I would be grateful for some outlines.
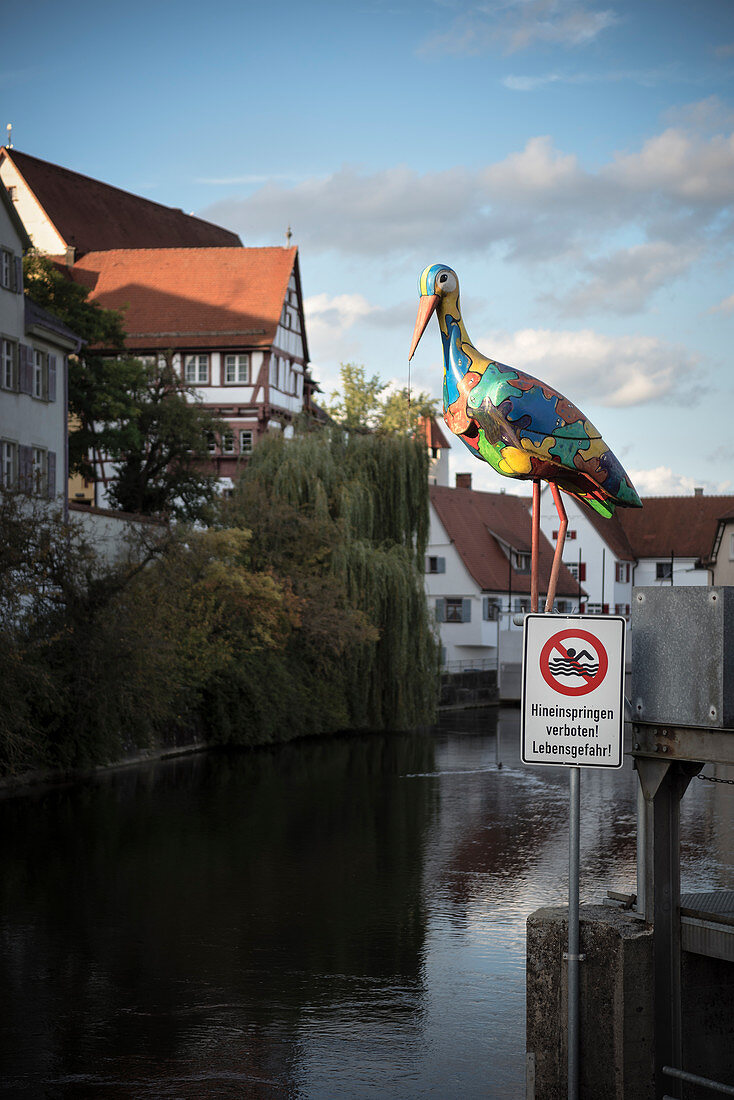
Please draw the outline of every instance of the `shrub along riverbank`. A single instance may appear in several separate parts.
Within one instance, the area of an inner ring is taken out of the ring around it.
[[[428,524],[426,448],[409,439],[319,431],[288,441],[268,438],[257,447],[231,499],[224,503],[215,526],[206,529],[146,524],[132,537],[122,558],[110,566],[77,528],[9,493],[0,500],[0,773],[10,776],[31,769],[76,769],[114,762],[138,750],[156,751],[164,745],[198,739],[211,744],[255,745],[341,730],[407,728],[432,721],[437,696],[438,652],[426,605],[422,575]]]

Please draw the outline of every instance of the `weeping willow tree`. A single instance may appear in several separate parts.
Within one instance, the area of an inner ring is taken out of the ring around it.
[[[253,674],[237,688],[245,692],[248,708],[276,723],[289,720],[275,717],[282,708],[288,710],[296,733],[317,732],[325,721],[327,728],[387,729],[412,727],[432,720],[437,693],[438,653],[424,594],[422,572],[428,529],[427,454],[424,445],[406,437],[364,435],[337,430],[312,432],[288,441],[271,436],[257,446],[228,507],[226,522],[245,526],[253,533],[249,546],[251,568],[271,570],[280,582],[289,582],[301,622],[283,656],[288,668],[271,669],[267,678]],[[303,730],[306,712],[315,728]]]

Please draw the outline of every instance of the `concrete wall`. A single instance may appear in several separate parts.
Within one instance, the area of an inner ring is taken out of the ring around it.
[[[580,910],[580,951],[587,956],[580,964],[580,1096],[592,1100],[654,1100],[653,1001],[653,944],[651,928],[626,911],[603,906],[582,906]],[[567,949],[567,911],[565,907],[539,909],[527,921],[527,1004],[528,1100],[565,1100],[567,1093],[567,974],[563,954]]]
[[[497,674],[495,670],[470,670],[454,673],[442,673],[439,706],[443,709],[476,707],[498,703]]]
[[[80,529],[102,559],[109,565],[122,563],[135,553],[136,536],[142,531],[147,531],[148,535],[164,537],[167,529],[165,525],[147,517],[138,517],[119,512],[70,503],[69,508],[69,523]]]
[[[580,1097],[584,1100],[654,1100],[654,1043],[653,928],[631,912],[606,905],[580,907],[580,951],[587,956],[580,964]],[[567,1093],[567,975],[563,955],[567,948],[567,908],[540,908],[527,921],[527,1030],[528,1076],[527,1100],[565,1100]],[[683,1039],[683,1070],[730,1086],[734,1081],[734,963],[683,951],[681,971]],[[709,1100],[715,1094],[700,1086],[685,1085],[685,1100]],[[676,1096],[674,1079],[668,1078],[667,1093]]]

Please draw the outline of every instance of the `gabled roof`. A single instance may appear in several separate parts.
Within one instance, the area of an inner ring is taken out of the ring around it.
[[[123,311],[127,347],[133,350],[210,347],[267,347],[273,343],[293,269],[297,275],[297,248],[239,248],[130,249],[88,253],[70,269],[73,279],[91,287],[90,298],[103,307]],[[301,336],[306,350],[305,333]]]
[[[620,518],[620,513],[633,510],[620,508],[608,519],[584,506],[583,511],[585,517],[607,545],[616,559],[624,561],[635,561],[635,555],[626,532]]]
[[[468,571],[482,591],[507,592],[509,587],[509,561],[501,543],[523,553],[529,553],[531,544],[531,519],[528,499],[506,494],[431,485],[429,489],[431,503]],[[540,541],[540,579],[541,591],[547,584],[553,557],[553,548],[541,532]],[[563,564],[558,578],[557,596],[577,596],[579,592],[578,582]],[[531,573],[519,573],[512,569],[512,592],[530,593]]]
[[[425,417],[422,422],[422,426],[425,433],[426,443],[430,449],[449,449],[450,445],[440,427],[433,417]]]
[[[691,558],[705,562],[709,561],[719,518],[729,513],[734,507],[734,496],[717,496],[696,495],[691,496],[643,497],[641,509],[620,509],[617,514],[636,558],[667,557]]]
[[[78,255],[97,250],[146,247],[151,248],[226,246],[235,247],[242,245],[239,237],[233,232],[173,208],[165,206],[16,150],[4,148],[2,153],[12,161],[51,222],[69,247],[75,248]]]

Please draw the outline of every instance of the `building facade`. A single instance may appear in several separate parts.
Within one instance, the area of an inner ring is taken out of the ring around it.
[[[22,256],[30,241],[5,188],[0,184],[0,487],[40,496],[53,502],[60,494],[64,502],[67,471],[67,395],[68,355],[79,350],[79,341],[71,331],[53,316],[26,298],[23,292]]]
[[[518,663],[523,629],[513,619],[530,610],[530,584],[531,519],[528,499],[509,494],[472,491],[468,474],[456,475],[461,484],[455,488],[430,485],[430,531],[425,567],[425,585],[430,607],[434,610],[441,641],[442,662],[447,668],[494,666],[500,661]],[[564,566],[559,575],[556,604],[558,610],[570,613],[578,610],[578,582]],[[541,585],[549,578],[554,549],[549,541],[541,535],[540,554]]]
[[[298,254],[295,248],[244,248],[236,233],[7,147],[0,149],[0,177],[10,190],[13,206],[34,246],[63,265],[70,278],[88,288],[91,300],[123,314],[129,352],[146,360],[167,356],[200,403],[228,425],[220,437],[209,439],[206,459],[227,487],[241,462],[267,431],[289,431],[298,414],[311,411],[313,391],[317,388],[310,375]],[[109,463],[96,460],[98,490],[113,470]],[[70,488],[75,499],[91,500],[90,487],[79,482]],[[96,491],[93,502],[104,505],[105,493]]]
[[[209,440],[209,459],[219,478],[230,479],[265,432],[288,431],[297,415],[310,409],[314,384],[310,376],[297,248],[239,248],[131,249],[87,253],[70,269],[71,277],[87,285],[92,302],[123,312],[128,351],[148,361],[165,355],[193,392],[193,398],[228,426],[220,437]]]

